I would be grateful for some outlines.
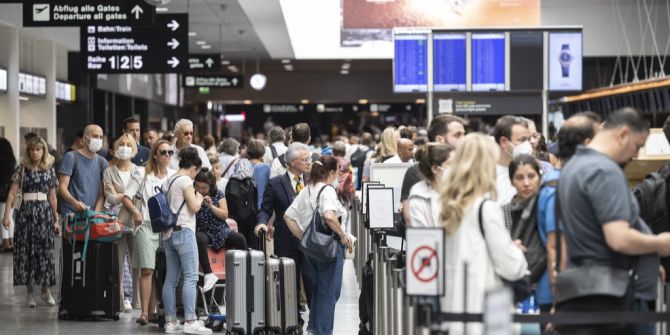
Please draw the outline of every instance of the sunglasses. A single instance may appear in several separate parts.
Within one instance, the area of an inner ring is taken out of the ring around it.
[[[170,156],[174,155],[174,150],[159,150],[159,155],[164,156]]]
[[[192,136],[194,134],[191,130],[191,132],[183,132],[183,135],[186,136]]]

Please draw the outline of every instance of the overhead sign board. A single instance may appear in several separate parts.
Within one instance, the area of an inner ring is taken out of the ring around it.
[[[42,97],[46,96],[46,79],[45,77],[28,74],[23,73],[19,73],[19,88],[18,90],[20,94],[25,94]]]
[[[190,54],[188,60],[189,71],[221,71],[221,54]]]
[[[32,0],[23,2],[23,26],[81,26],[103,24],[115,24],[135,26],[147,26],[154,24],[155,7],[141,0],[96,0],[92,1],[72,0],[61,0],[57,1],[45,0]]]
[[[208,87],[213,88],[243,88],[244,84],[244,77],[240,75],[225,75],[217,76],[213,75],[209,76],[205,75],[185,75],[184,78],[183,87],[188,88]]]
[[[162,14],[156,16],[156,22],[153,26],[143,27],[136,27],[125,25],[94,25],[82,27],[80,48],[85,69],[91,72],[108,73],[176,73],[185,72],[187,68],[188,50],[188,14]]]
[[[55,95],[57,100],[62,101],[68,102],[72,102],[76,101],[76,86],[69,83],[65,82],[56,81],[56,90]]]
[[[445,275],[444,266],[445,262],[444,253],[444,239],[445,233],[443,228],[408,228],[406,231],[407,242],[406,273],[407,284],[406,289],[406,295],[435,296],[444,296],[444,279]]]

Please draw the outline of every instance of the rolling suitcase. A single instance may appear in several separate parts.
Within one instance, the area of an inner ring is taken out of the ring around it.
[[[227,284],[225,292],[226,300],[226,328],[229,333],[240,334],[254,334],[265,331],[265,273],[265,256],[263,252],[251,249],[247,251],[241,250],[227,250],[225,263]]]
[[[117,244],[89,241],[87,250],[86,261],[82,262],[82,253],[85,242],[72,242],[67,239],[63,239],[62,248],[62,257],[61,296],[59,304],[58,318],[62,320],[83,319],[96,319],[103,318],[119,320],[120,304],[119,264],[117,254]]]
[[[299,325],[298,324],[297,306],[296,265],[294,260],[290,258],[273,256],[266,259],[267,283],[267,308],[266,313],[267,325],[267,329],[274,333],[283,334],[298,334]]]

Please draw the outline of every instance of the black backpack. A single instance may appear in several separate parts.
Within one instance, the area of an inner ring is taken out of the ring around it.
[[[255,223],[258,210],[258,190],[251,176],[242,179],[234,178],[230,178],[225,190],[225,196],[229,212],[229,217],[235,220],[239,224],[246,224]]]
[[[670,204],[670,195],[667,191],[670,180],[670,165],[663,167],[659,172],[655,172],[648,175],[638,185],[633,188],[633,193],[639,203],[640,209],[640,216],[648,225],[652,230],[654,234],[670,231],[670,219],[668,211],[668,204]]]
[[[373,149],[369,149],[365,150],[359,147],[351,156],[351,159],[350,159],[352,166],[359,168],[361,171],[364,166],[367,156],[367,154]]]

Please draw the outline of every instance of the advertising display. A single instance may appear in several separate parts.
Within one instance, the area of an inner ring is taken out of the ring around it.
[[[41,76],[37,76],[29,74],[19,73],[19,93],[42,97],[46,96],[46,78]]]
[[[2,68],[0,68],[0,92],[6,92],[7,90],[7,70]]]
[[[582,52],[583,48],[581,32],[549,32],[549,52],[548,56],[549,72],[549,82],[548,89],[551,91],[582,91]]]
[[[428,35],[425,33],[418,33],[414,34],[399,34],[395,35],[394,48],[395,46],[394,69],[394,92],[398,93],[415,92],[426,92],[428,88],[428,79],[427,75],[428,67]]]
[[[474,33],[471,35],[472,41],[472,91],[505,91],[505,66],[506,62],[505,55],[505,33]]]
[[[457,91],[466,91],[466,34],[462,33],[453,33],[441,34],[437,33],[433,35],[433,60],[434,82],[434,91],[438,92]]]
[[[71,102],[76,101],[76,86],[69,83],[64,82],[56,81],[56,99],[60,101]]]

